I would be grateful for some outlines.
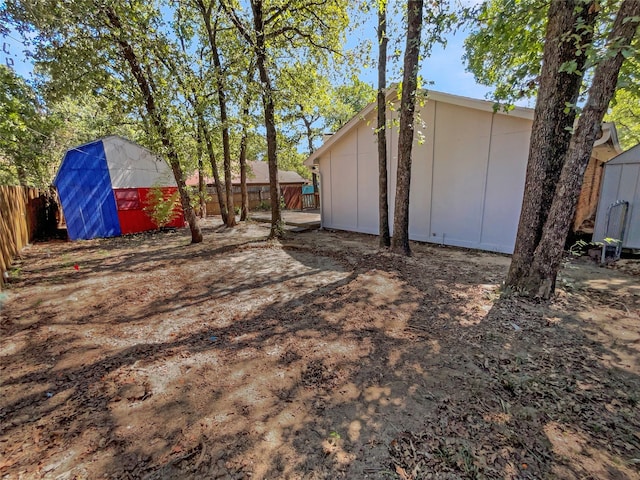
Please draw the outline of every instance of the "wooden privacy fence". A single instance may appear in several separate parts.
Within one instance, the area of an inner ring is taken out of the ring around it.
[[[269,187],[249,187],[248,191],[249,203],[249,209],[254,210],[261,206],[261,204],[266,207],[270,205],[270,200]],[[220,211],[217,193],[213,187],[207,187],[208,198],[206,204],[207,215],[220,215]],[[239,187],[234,187],[234,205],[237,207],[241,206],[242,197]]]
[[[308,208],[317,208],[319,204],[318,198],[318,194],[303,195],[301,185],[281,185],[281,192],[286,209],[295,210],[302,210]],[[263,208],[270,209],[270,191],[269,186],[248,186],[249,210],[254,210]],[[217,195],[214,187],[208,185],[207,190],[208,198],[206,204],[207,215],[220,215],[220,209]],[[234,205],[239,208],[242,200],[239,186],[234,186]]]
[[[312,193],[306,194],[302,193],[302,206],[303,210],[306,209],[315,209],[319,208],[319,193]]]
[[[285,208],[291,210],[303,210],[302,193],[302,186],[281,186],[281,193],[284,198]]]
[[[15,257],[25,245],[33,239],[38,225],[38,217],[43,205],[43,201],[40,191],[34,188],[11,186],[0,186],[0,289],[3,284],[5,275]]]

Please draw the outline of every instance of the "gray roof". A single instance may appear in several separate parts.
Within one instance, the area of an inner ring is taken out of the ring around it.
[[[248,161],[247,163],[248,169],[247,184],[269,184],[269,176],[268,163],[264,161]],[[296,172],[292,171],[287,171],[278,169],[278,180],[280,184],[299,183],[307,183],[307,180]],[[233,176],[233,183],[240,183],[240,175]]]
[[[618,155],[610,160],[607,164],[621,164],[640,163],[640,144],[638,144]]]
[[[269,185],[269,180],[268,163],[264,161],[247,161],[248,168],[247,185]],[[278,169],[278,179],[280,184],[305,184],[309,181],[296,172],[283,170]],[[198,173],[196,172],[185,182],[189,185],[195,186],[198,185]],[[238,174],[233,176],[232,182],[235,186],[240,184],[240,175]],[[205,177],[205,183],[211,186],[214,182],[213,177]]]

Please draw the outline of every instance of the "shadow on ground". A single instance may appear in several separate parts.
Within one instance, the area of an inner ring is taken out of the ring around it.
[[[496,289],[507,265],[505,257],[420,245],[409,260],[376,251],[372,237],[344,233],[308,232],[279,243],[264,242],[267,229],[250,223],[231,231],[210,224],[203,245],[188,245],[185,232],[67,244],[40,244],[23,258],[20,282],[14,285],[2,313],[0,435],[0,474],[7,477],[80,478],[292,478],[637,478],[640,452],[637,297],[618,292],[614,300],[583,278],[567,280],[572,285],[552,303],[531,303],[515,297],[500,300]],[[617,280],[632,287],[638,280],[616,272]]]

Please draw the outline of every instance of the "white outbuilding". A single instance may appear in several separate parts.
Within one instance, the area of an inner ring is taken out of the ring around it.
[[[409,237],[413,240],[508,253],[513,251],[522,201],[533,116],[533,109],[517,107],[508,112],[496,111],[492,102],[430,91],[426,101],[417,108],[416,132],[414,139],[411,184]],[[315,168],[320,177],[321,220],[324,228],[379,234],[378,201],[378,165],[376,135],[376,105],[372,103],[326,140],[305,162],[307,166]],[[388,148],[390,224],[393,225],[397,164],[399,104],[395,91],[391,91],[387,97],[394,107],[388,110],[389,133],[387,137]],[[592,161],[605,162],[620,152],[613,124],[603,124],[603,136],[595,143]]]

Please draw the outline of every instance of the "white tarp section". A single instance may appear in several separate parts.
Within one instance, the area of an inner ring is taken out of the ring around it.
[[[600,242],[605,238],[608,211],[610,205],[617,201],[624,201],[629,202],[629,209],[627,215],[625,231],[622,248],[640,249],[640,143],[617,156],[604,165],[604,175],[599,200],[594,230],[593,241]]]
[[[166,162],[146,149],[119,136],[110,136],[102,140],[109,172],[111,179],[112,188],[116,189],[125,188],[144,188],[177,186],[171,169]]]

